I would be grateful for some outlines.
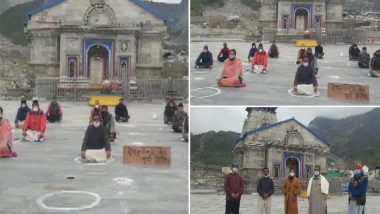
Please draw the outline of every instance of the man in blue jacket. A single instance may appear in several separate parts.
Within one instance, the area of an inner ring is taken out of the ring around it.
[[[354,172],[354,176],[350,181],[348,189],[349,197],[348,214],[361,214],[366,213],[365,211],[366,197],[366,193],[368,185],[368,177],[364,175],[362,168],[363,168],[363,164],[359,163],[358,163]]]
[[[31,110],[27,105],[27,103],[25,99],[22,99],[21,101],[21,105],[18,110],[17,113],[15,120],[15,125],[17,128],[21,128],[22,127],[27,115]]]

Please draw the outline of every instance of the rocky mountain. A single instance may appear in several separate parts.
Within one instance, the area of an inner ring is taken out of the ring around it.
[[[191,162],[198,162],[209,165],[225,166],[229,166],[231,163],[233,158],[232,155],[232,150],[240,134],[233,132],[223,132],[225,131],[217,132],[212,131],[197,135],[191,135]]]
[[[364,114],[349,117],[341,119],[331,119],[322,117],[318,117],[309,123],[309,127],[324,136],[331,141],[330,149],[333,154],[339,157],[342,157],[348,166],[352,166],[354,162],[359,160],[367,165],[372,167],[380,165],[380,113],[380,109],[378,108]]]

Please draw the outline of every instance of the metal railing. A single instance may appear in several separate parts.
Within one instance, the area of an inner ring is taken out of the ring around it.
[[[124,97],[130,102],[157,103],[163,103],[169,95],[179,100],[186,100],[188,97],[188,80],[182,79],[169,79],[147,80],[131,80],[124,84],[119,81],[113,81],[106,87],[99,84],[91,84],[89,80],[84,78],[50,77],[40,77],[36,79],[35,90],[35,96],[40,99],[42,98],[50,100],[55,96],[60,100],[64,101],[81,102],[85,102],[89,100],[91,96],[115,95]]]

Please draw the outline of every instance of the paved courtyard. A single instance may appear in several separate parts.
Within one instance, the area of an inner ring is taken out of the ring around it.
[[[194,214],[217,214],[224,213],[225,207],[225,195],[207,194],[191,194],[191,213]],[[342,196],[332,196],[327,200],[328,212],[330,214],[347,214],[347,208],[348,198],[347,194]],[[240,214],[257,214],[257,204],[258,194],[253,194],[251,195],[243,195],[240,206]],[[368,196],[367,198],[366,213],[371,214],[378,213],[380,209],[380,204],[377,202],[380,200],[380,196]],[[278,195],[274,195],[272,198],[272,208],[271,213],[275,213],[277,214],[284,213],[284,207],[283,196]],[[307,199],[299,198],[298,202],[299,212],[301,214],[308,214],[308,203]]]
[[[90,214],[119,213],[134,213],[171,214],[188,213],[188,143],[181,142],[181,135],[173,133],[170,126],[163,124],[163,115],[164,105],[134,104],[129,105],[128,109],[131,115],[131,121],[126,124],[117,124],[116,129],[118,133],[117,142],[111,144],[114,161],[106,165],[89,165],[79,164],[73,160],[79,156],[82,142],[89,117],[90,107],[83,103],[63,103],[64,115],[62,124],[48,124],[44,143],[28,143],[16,141],[14,149],[18,154],[18,158],[8,159],[0,159],[0,213],[9,214],[86,213]],[[122,164],[122,149],[124,145],[130,145],[137,142],[152,145],[170,146],[172,150],[172,165],[168,167],[159,167],[128,165]],[[5,109],[4,117],[14,120],[19,101],[0,101],[0,105]],[[21,130],[15,130],[15,137],[21,138]],[[93,208],[78,211],[69,208],[84,208],[93,206]],[[41,104],[43,110],[47,109],[48,103]],[[56,207],[52,210],[46,209],[46,207]],[[67,175],[75,179],[66,179]],[[109,110],[114,113],[114,107]],[[157,119],[152,115],[157,114]],[[32,101],[28,101],[29,106]]]
[[[233,48],[237,50],[237,56],[245,61],[243,65],[245,71],[243,75],[244,81],[248,86],[244,88],[219,88],[216,83],[216,79],[220,77],[221,72],[223,68],[223,64],[217,61],[216,58],[222,46],[222,42],[192,42],[191,47],[191,101],[192,105],[345,105],[349,104],[354,105],[376,105],[380,104],[380,78],[370,78],[368,75],[368,69],[359,69],[356,62],[348,61],[348,45],[324,45],[325,58],[318,61],[320,76],[318,80],[320,95],[319,97],[308,98],[291,96],[288,92],[292,87],[297,67],[295,63],[298,49],[295,45],[287,44],[278,44],[280,52],[280,58],[276,59],[269,59],[268,74],[255,74],[250,72],[251,65],[248,62],[248,53],[251,46],[250,42],[232,42],[228,43],[229,48]],[[370,85],[370,102],[353,101],[331,98],[327,98],[327,86],[328,82],[358,84]],[[205,44],[209,45],[209,50],[212,52],[214,60],[214,67],[212,70],[206,69],[194,69],[195,61],[199,54]],[[367,46],[371,57],[375,50],[380,48],[379,46]],[[264,48],[267,52],[271,44],[264,44]]]

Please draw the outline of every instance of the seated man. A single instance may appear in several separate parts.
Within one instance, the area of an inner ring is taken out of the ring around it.
[[[32,104],[32,111],[28,113],[23,128],[23,132],[24,140],[29,141],[39,142],[43,139],[46,128],[46,117],[43,111],[41,109],[40,111],[38,100],[34,100]]]
[[[252,61],[252,72],[258,73],[262,73],[264,74],[266,73],[266,69],[268,64],[268,54],[264,51],[262,43],[261,45],[260,43],[258,48],[259,48],[254,57]]]
[[[106,160],[111,158],[111,147],[109,141],[108,135],[106,130],[101,124],[101,119],[99,115],[95,114],[92,119],[91,124],[87,128],[84,139],[82,144],[81,153],[81,157],[83,161],[94,162],[105,162]]]
[[[317,60],[316,56],[312,53],[312,49],[311,48],[307,48],[306,55],[309,60],[309,64],[313,69],[316,75],[317,74],[318,74],[319,69],[318,68]]]
[[[304,56],[306,56],[306,52],[305,47],[301,47],[301,48],[298,52],[297,57],[296,64],[300,64],[301,63]]]
[[[224,63],[224,68],[220,78],[217,81],[219,87],[243,87],[247,86],[243,82],[243,71],[242,62],[240,59],[236,58],[236,50],[232,49],[229,54],[229,59],[227,59]]]
[[[213,65],[213,58],[212,53],[208,50],[208,46],[206,45],[205,45],[203,50],[199,55],[195,63],[195,68],[203,68],[212,69]]]
[[[318,90],[318,85],[314,70],[313,69],[309,63],[309,59],[306,57],[304,57],[302,65],[299,66],[294,80],[294,89],[293,87],[294,92],[300,95],[314,95]]]
[[[365,47],[363,47],[358,59],[358,64],[359,68],[369,68],[370,56],[367,51],[367,48]]]
[[[102,124],[103,126],[106,130],[108,134],[109,138],[111,142],[115,142],[114,141],[116,137],[115,127],[115,123],[113,115],[108,112],[108,106],[102,106],[101,108],[101,112]]]
[[[16,128],[22,128],[27,115],[31,110],[27,105],[27,101],[24,99],[21,100],[21,105],[18,110],[17,113],[15,120],[15,124]]]
[[[0,158],[5,158],[16,157],[17,155],[16,153],[12,151],[12,129],[10,121],[4,118],[3,115],[3,109],[4,108],[0,107]]]
[[[358,61],[359,56],[360,52],[360,50],[357,45],[358,44],[354,44],[350,47],[349,52],[349,59],[352,61]]]
[[[370,66],[369,76],[372,77],[379,77],[380,75],[380,49],[378,50],[374,53],[374,57],[371,59]]]
[[[165,107],[164,116],[164,123],[166,124],[174,122],[175,117],[175,113],[177,110],[177,106],[174,100],[172,99],[170,99],[166,105]]]
[[[227,58],[228,60],[230,50],[227,46],[227,43],[225,43],[224,42],[223,47],[220,52],[219,51],[218,58],[217,56],[219,62],[224,62]]]
[[[100,105],[98,100],[96,100],[95,103],[94,108],[91,110],[89,119],[89,123],[93,122],[92,121],[93,115],[96,114],[100,115]]]
[[[258,50],[255,43],[252,43],[252,46],[249,52],[248,59],[249,62],[251,62],[251,60],[255,55]]]
[[[316,47],[315,48],[315,54],[318,59],[322,59],[324,55],[324,52],[323,47],[322,47],[320,42],[318,42]]]
[[[279,56],[279,51],[277,46],[274,42],[270,47],[269,51],[268,52],[269,57],[272,58],[278,58]]]
[[[184,107],[182,103],[180,103],[176,112],[175,113],[175,118],[172,127],[174,131],[178,133],[182,133],[183,129],[183,125],[185,118],[187,115],[187,114],[183,109]]]
[[[115,108],[115,120],[118,122],[128,122],[130,118],[130,115],[128,114],[128,110],[125,104],[124,105],[124,100],[122,97],[119,101],[119,103]]]
[[[48,111],[46,112],[47,120],[51,123],[57,122],[61,122],[62,118],[62,112],[61,107],[57,101],[57,97],[55,96],[54,95],[53,99],[48,108]]]

